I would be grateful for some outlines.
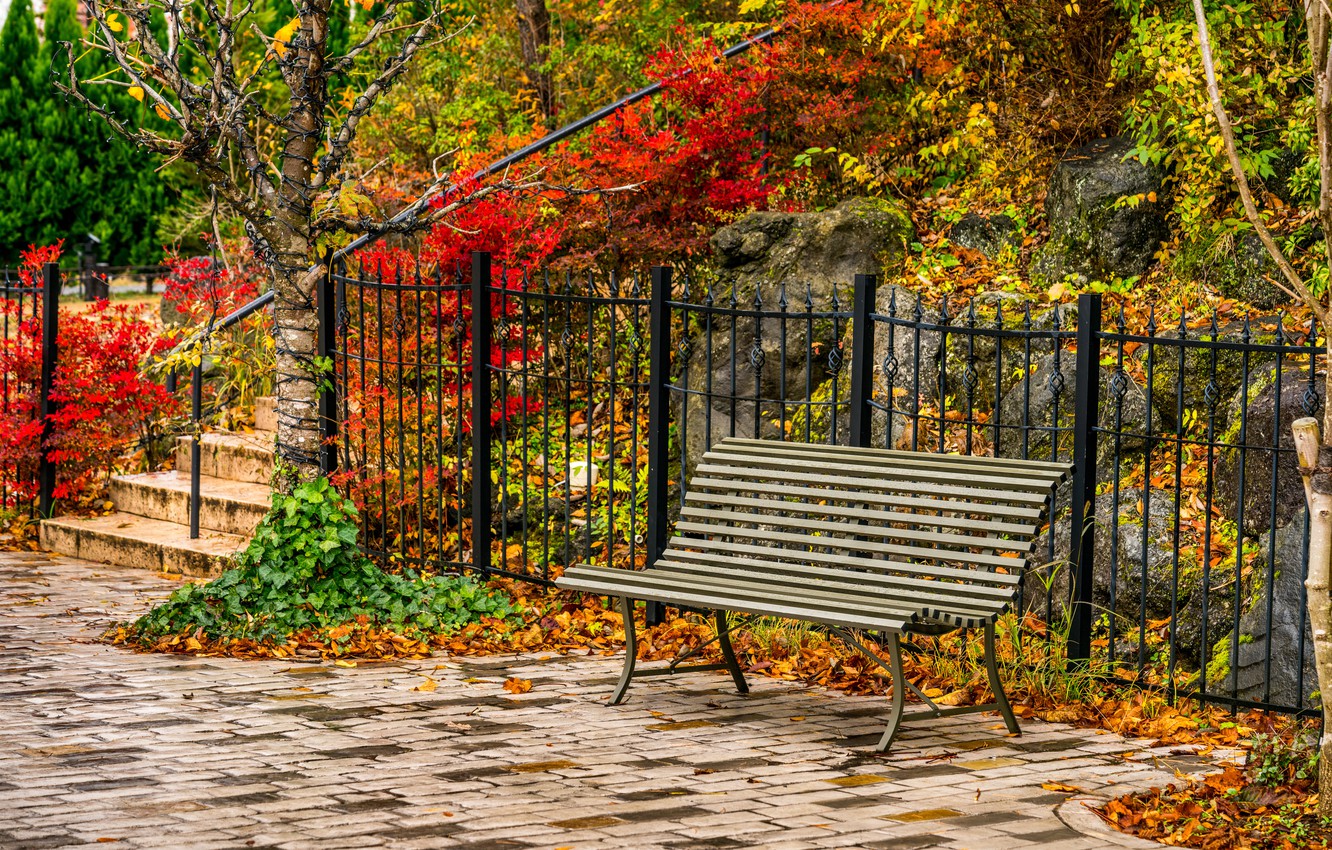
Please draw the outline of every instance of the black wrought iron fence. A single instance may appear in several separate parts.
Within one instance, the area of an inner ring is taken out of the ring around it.
[[[1314,325],[1294,326],[1282,315],[1222,322],[1215,316],[1194,322],[1184,315],[1164,326],[1153,313],[1135,330],[1121,311],[1095,334],[1101,361],[1101,415],[1096,428],[1100,461],[1094,508],[1097,525],[1091,587],[1108,661],[1142,679],[1163,667],[1166,682],[1184,681],[1183,692],[1236,706],[1309,710],[1317,687],[1303,582],[1307,571],[1307,508],[1290,430],[1293,420],[1322,412],[1323,352]]]
[[[0,435],[0,509],[36,510],[44,517],[51,513],[56,482],[56,464],[42,447],[45,425],[54,411],[52,396],[57,354],[58,308],[63,276],[55,264],[46,264],[40,271],[28,272],[0,270]]]
[[[475,569],[546,582],[575,561],[642,567],[660,552],[693,468],[711,443],[731,435],[1072,461],[1078,474],[1058,496],[1052,526],[1039,543],[1041,565],[1025,581],[1022,603],[1068,651],[1126,679],[1225,704],[1301,712],[1313,706],[1302,582],[1307,550],[1303,497],[1288,435],[1290,420],[1321,409],[1316,336],[1279,318],[1161,328],[1149,315],[1137,326],[1121,313],[1101,328],[1101,297],[1083,294],[1078,303],[1037,307],[1000,296],[930,303],[864,275],[846,282],[749,284],[676,278],[665,267],[631,278],[577,277],[492,267],[480,254],[470,268],[432,274],[333,276],[321,303],[337,304],[336,343],[330,343],[338,400],[327,433],[340,432],[340,482],[359,497],[368,550],[384,559],[432,569]]]
[[[340,264],[330,276],[332,287],[321,299],[321,327],[333,321],[335,334],[321,338],[336,387],[336,415],[341,469],[335,480],[352,495],[360,509],[361,543],[370,554],[417,568],[458,569],[471,564],[464,551],[470,526],[466,502],[471,475],[467,450],[472,431],[471,284],[462,268],[423,272],[418,268],[357,269],[354,276]],[[332,468],[332,453],[325,453],[326,465]]]

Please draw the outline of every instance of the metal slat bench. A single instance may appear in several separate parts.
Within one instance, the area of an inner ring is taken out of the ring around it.
[[[625,622],[627,658],[611,704],[620,703],[633,677],[700,669],[728,669],[740,693],[748,689],[729,640],[727,611],[776,616],[823,624],[891,673],[893,686],[888,725],[876,749],[886,752],[904,718],[905,691],[910,688],[928,707],[909,716],[938,716],[998,709],[1012,734],[1020,731],[999,680],[995,657],[995,621],[1013,602],[1056,489],[1071,470],[1068,464],[727,438],[704,455],[689,485],[675,533],[661,557],[643,572],[580,564],[555,581],[559,587],[620,598]],[[902,636],[982,628],[985,662],[995,704],[941,708],[902,677]],[[632,615],[633,599],[713,612],[724,664],[680,667],[681,655],[667,667],[635,672],[636,641]],[[871,653],[855,633],[877,631],[888,648],[888,663]]]

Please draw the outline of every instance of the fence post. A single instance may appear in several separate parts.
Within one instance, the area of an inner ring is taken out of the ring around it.
[[[1073,595],[1067,653],[1070,663],[1082,663],[1090,658],[1094,614],[1093,591],[1095,548],[1095,515],[1097,447],[1100,378],[1099,335],[1101,324],[1101,296],[1096,293],[1083,293],[1078,300],[1074,437],[1070,529],[1070,566],[1073,579]]]
[[[492,338],[491,255],[486,252],[473,252],[471,284],[471,365],[472,495],[472,557],[474,569],[488,574],[491,566],[491,512],[492,508],[491,453],[491,386],[489,364],[489,354]]]
[[[671,267],[655,266],[651,270],[651,285],[649,325],[649,373],[648,476],[646,538],[646,564],[650,567],[666,549],[668,536],[669,466],[669,395],[671,336],[669,305],[672,281]],[[648,601],[645,614],[647,626],[659,624],[664,620],[664,604]]]
[[[336,370],[334,365],[337,312],[332,256],[331,251],[326,260],[326,270],[319,280],[316,302],[318,325],[318,354],[321,365],[327,364],[328,370],[319,389],[318,408],[320,423],[320,466],[323,474],[328,475],[337,469],[337,454],[335,442],[338,432]]]
[[[871,316],[876,304],[877,276],[870,274],[856,274],[854,280],[850,404],[850,427],[849,442],[851,446],[868,447],[871,441],[872,416],[869,403],[873,385],[874,328]]]
[[[58,356],[59,301],[62,282],[57,263],[46,263],[42,270],[42,323],[39,412],[42,425],[39,446],[38,485],[38,510],[40,516],[49,518],[52,514],[57,471],[55,462],[51,459],[45,443],[51,435],[51,419],[56,410],[56,405],[52,398],[54,379]]]
[[[191,459],[190,478],[190,492],[188,508],[189,540],[199,539],[200,533],[201,481],[201,452],[202,386],[203,378],[202,363],[203,353],[201,349],[198,353],[200,359],[198,364],[193,367],[190,388],[191,431],[190,454]]]

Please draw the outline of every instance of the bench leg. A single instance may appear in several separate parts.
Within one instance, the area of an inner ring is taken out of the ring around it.
[[[628,597],[620,597],[624,623],[626,655],[622,675],[611,699],[609,704],[617,705],[622,702],[633,677],[636,661],[636,636],[633,615],[633,601]]]
[[[995,699],[995,703],[1003,717],[1009,733],[1020,736],[1021,730],[1003,688],[998,672],[995,645],[996,639],[994,623],[989,623],[984,626],[984,653],[988,680]]]
[[[878,752],[887,753],[899,729],[904,712],[906,684],[903,669],[899,635],[894,632],[888,634],[889,661],[892,684],[891,706],[887,726],[876,748]]]
[[[749,688],[739,665],[732,645],[729,639],[729,631],[726,619],[726,611],[718,608],[715,612],[716,630],[719,646],[724,660],[739,693],[744,694],[749,693]]]

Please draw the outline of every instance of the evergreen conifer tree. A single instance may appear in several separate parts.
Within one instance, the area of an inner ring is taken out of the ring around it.
[[[0,33],[0,197],[6,200],[0,207],[0,265],[13,265],[17,260],[18,250],[30,241],[23,239],[36,215],[32,207],[27,162],[37,155],[40,143],[31,126],[40,109],[38,80],[42,79],[36,23],[30,0],[13,0]]]

